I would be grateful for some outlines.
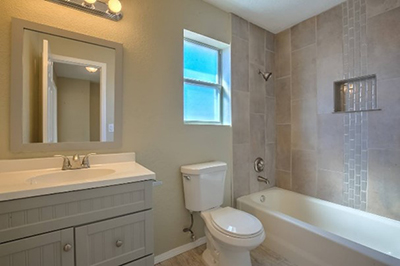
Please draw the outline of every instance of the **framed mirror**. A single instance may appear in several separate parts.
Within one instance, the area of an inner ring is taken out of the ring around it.
[[[11,127],[11,150],[15,152],[28,151],[92,150],[117,148],[121,145],[122,131],[122,84],[123,48],[121,44],[26,21],[18,19],[12,19],[12,58],[11,81],[11,115],[10,119]]]

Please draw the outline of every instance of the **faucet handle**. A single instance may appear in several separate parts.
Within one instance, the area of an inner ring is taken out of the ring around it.
[[[96,153],[90,153],[86,155],[85,155],[82,161],[82,167],[86,168],[90,168],[90,164],[89,157],[92,155],[96,155]]]
[[[70,160],[67,156],[61,155],[54,155],[54,157],[59,157],[63,158],[63,163],[62,170],[66,170],[71,168],[71,165]]]

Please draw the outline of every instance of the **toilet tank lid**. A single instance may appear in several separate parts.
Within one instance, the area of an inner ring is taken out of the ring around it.
[[[228,165],[224,162],[220,162],[216,161],[215,162],[211,162],[196,164],[181,166],[181,173],[186,174],[198,175],[208,173],[220,171],[226,171]]]

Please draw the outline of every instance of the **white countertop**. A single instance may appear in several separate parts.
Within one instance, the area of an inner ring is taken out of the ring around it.
[[[90,169],[69,170],[61,171],[62,159],[58,158],[29,159],[23,160],[0,160],[0,201],[10,200],[58,193],[95,188],[149,180],[155,180],[155,173],[135,162],[135,157],[134,153],[123,154],[97,155],[93,156]],[[111,169],[113,173],[97,177],[67,180],[60,182],[42,182],[36,183],[31,181],[33,178],[51,174],[63,173],[67,171],[73,173],[75,171],[90,171],[93,169]],[[51,166],[51,168],[43,168],[46,164]],[[56,163],[60,167],[53,168]]]

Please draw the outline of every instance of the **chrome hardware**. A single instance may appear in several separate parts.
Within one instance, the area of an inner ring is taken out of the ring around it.
[[[190,176],[185,175],[183,176],[186,180],[190,181],[191,180]]]
[[[72,248],[72,245],[70,244],[66,244],[63,248],[63,249],[65,252],[69,252]]]
[[[260,200],[260,202],[265,202],[265,196],[263,195],[261,195]]]
[[[259,182],[263,182],[267,184],[268,185],[270,185],[270,181],[268,179],[261,176],[258,176],[257,179]]]
[[[96,153],[90,153],[88,154],[83,158],[81,166],[83,168],[90,168],[90,164],[89,157],[92,155],[96,155]]]
[[[63,161],[62,170],[69,170],[71,168],[71,164],[69,158],[67,156],[61,155],[54,155],[54,157],[59,157],[63,158]]]
[[[123,241],[119,240],[117,241],[116,242],[116,247],[121,247],[123,245]]]
[[[255,160],[254,165],[254,170],[258,173],[262,172],[264,170],[265,164],[263,159],[259,157]]]

